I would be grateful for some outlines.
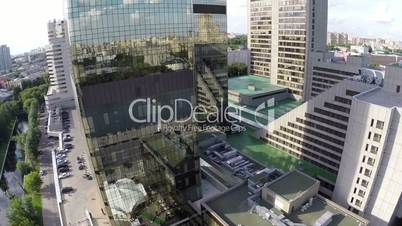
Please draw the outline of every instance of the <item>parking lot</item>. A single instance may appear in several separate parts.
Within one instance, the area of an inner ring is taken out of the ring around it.
[[[56,158],[58,163],[59,177],[63,177],[63,172],[65,178],[61,178],[60,181],[63,202],[62,209],[65,225],[90,225],[86,213],[87,209],[92,216],[94,225],[110,225],[108,218],[104,213],[105,208],[98,189],[97,184],[93,175],[93,170],[89,161],[88,156],[89,156],[85,137],[80,119],[78,110],[74,110],[68,113],[68,119],[63,115],[63,127],[66,130],[63,137],[66,142],[64,142],[65,149],[61,151],[57,152]]]

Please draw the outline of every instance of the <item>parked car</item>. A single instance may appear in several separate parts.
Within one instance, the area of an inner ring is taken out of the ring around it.
[[[65,154],[71,151],[68,149],[64,149],[58,152],[60,154]]]
[[[71,171],[70,170],[70,168],[68,167],[64,167],[59,169],[59,173],[63,173]]]
[[[57,166],[58,169],[64,168],[68,167],[67,168],[69,167],[68,163],[64,163]]]
[[[59,175],[59,179],[63,179],[71,176],[71,173],[67,172],[65,173],[63,173]]]
[[[64,143],[64,148],[67,149],[72,149],[73,147],[73,145],[69,143],[65,144]]]
[[[68,162],[68,161],[64,156],[63,158],[57,159],[56,162],[58,164],[60,164]]]
[[[61,192],[64,194],[69,193],[75,190],[71,187],[65,187],[63,188],[62,188]]]
[[[63,139],[64,142],[68,142],[72,141],[72,139],[71,135],[66,135]]]
[[[68,156],[64,153],[58,153],[57,155],[56,153],[56,158],[64,158]]]

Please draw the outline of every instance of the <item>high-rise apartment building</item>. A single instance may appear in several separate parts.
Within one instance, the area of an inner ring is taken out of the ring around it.
[[[398,139],[401,135],[401,124],[400,120],[402,97],[402,68],[400,64],[388,65],[385,71],[365,67],[364,58],[353,57],[345,62],[336,61],[332,55],[331,61],[320,61],[325,58],[315,58],[313,80],[312,99],[273,122],[269,124],[264,139],[270,144],[297,157],[312,163],[320,168],[314,176],[321,181],[320,193],[328,197],[332,197],[334,201],[362,216],[370,220],[370,225],[380,226],[400,224],[402,213],[402,203],[401,199],[402,185],[396,178],[402,170],[399,163],[401,154],[401,143]]]
[[[12,62],[10,53],[10,49],[8,46],[4,45],[0,45],[0,73],[5,73],[11,70]]]
[[[191,113],[189,102],[193,105],[198,104],[210,109],[215,105],[226,105],[227,89],[226,0],[210,0],[180,1],[174,0],[152,1],[86,1],[68,0],[68,21],[73,69],[74,73],[83,124],[97,181],[109,216],[112,220],[113,225],[131,225],[138,217],[147,224],[169,225],[176,222],[180,225],[184,224],[194,213],[187,204],[187,200],[194,201],[201,197],[199,157],[195,143],[197,133],[193,130],[179,130],[177,126],[192,126],[192,120],[185,121]],[[167,120],[172,113],[178,121],[174,122]],[[173,107],[174,112],[164,109],[160,105]],[[161,201],[165,204],[166,211],[160,212]]]
[[[375,88],[355,96],[352,102],[348,128],[339,172],[333,197],[335,201],[370,220],[370,226],[402,225],[402,183],[399,179],[402,171],[401,161],[402,155],[402,144],[401,140],[402,134],[402,65],[395,65],[386,67],[384,86]]]
[[[327,15],[328,1],[324,0],[320,1],[316,0],[250,0],[249,13],[249,39],[248,44],[251,51],[251,73],[263,76],[270,76],[273,84],[284,86],[289,88],[290,92],[298,99],[304,98],[304,94],[307,89],[305,85],[307,80],[309,54],[314,51],[326,51],[327,25]]]
[[[74,92],[72,84],[71,71],[71,59],[70,52],[67,29],[67,25],[64,20],[58,21],[55,20],[48,23],[48,36],[49,46],[46,52],[47,63],[50,83],[48,92],[45,99],[47,110],[58,108],[71,108],[75,106],[74,96]]]

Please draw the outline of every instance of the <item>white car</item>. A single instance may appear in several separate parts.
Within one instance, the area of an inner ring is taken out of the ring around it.
[[[67,172],[63,173],[59,175],[59,179],[63,179],[71,176],[71,173]]]

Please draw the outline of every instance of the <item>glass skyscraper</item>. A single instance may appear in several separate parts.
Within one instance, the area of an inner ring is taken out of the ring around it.
[[[134,220],[139,220],[149,225],[168,225],[179,221],[189,225],[197,224],[185,220],[195,215],[186,202],[201,199],[199,158],[196,143],[197,134],[196,130],[162,129],[168,127],[194,125],[192,120],[159,124],[152,113],[154,106],[161,105],[176,106],[178,119],[189,118],[192,109],[182,101],[175,105],[177,99],[182,99],[195,105],[201,105],[212,111],[213,107],[227,106],[227,85],[226,0],[68,0],[68,22],[73,68],[84,128],[97,181],[110,218],[113,225],[130,225]],[[161,115],[166,118],[167,111],[163,111]]]

